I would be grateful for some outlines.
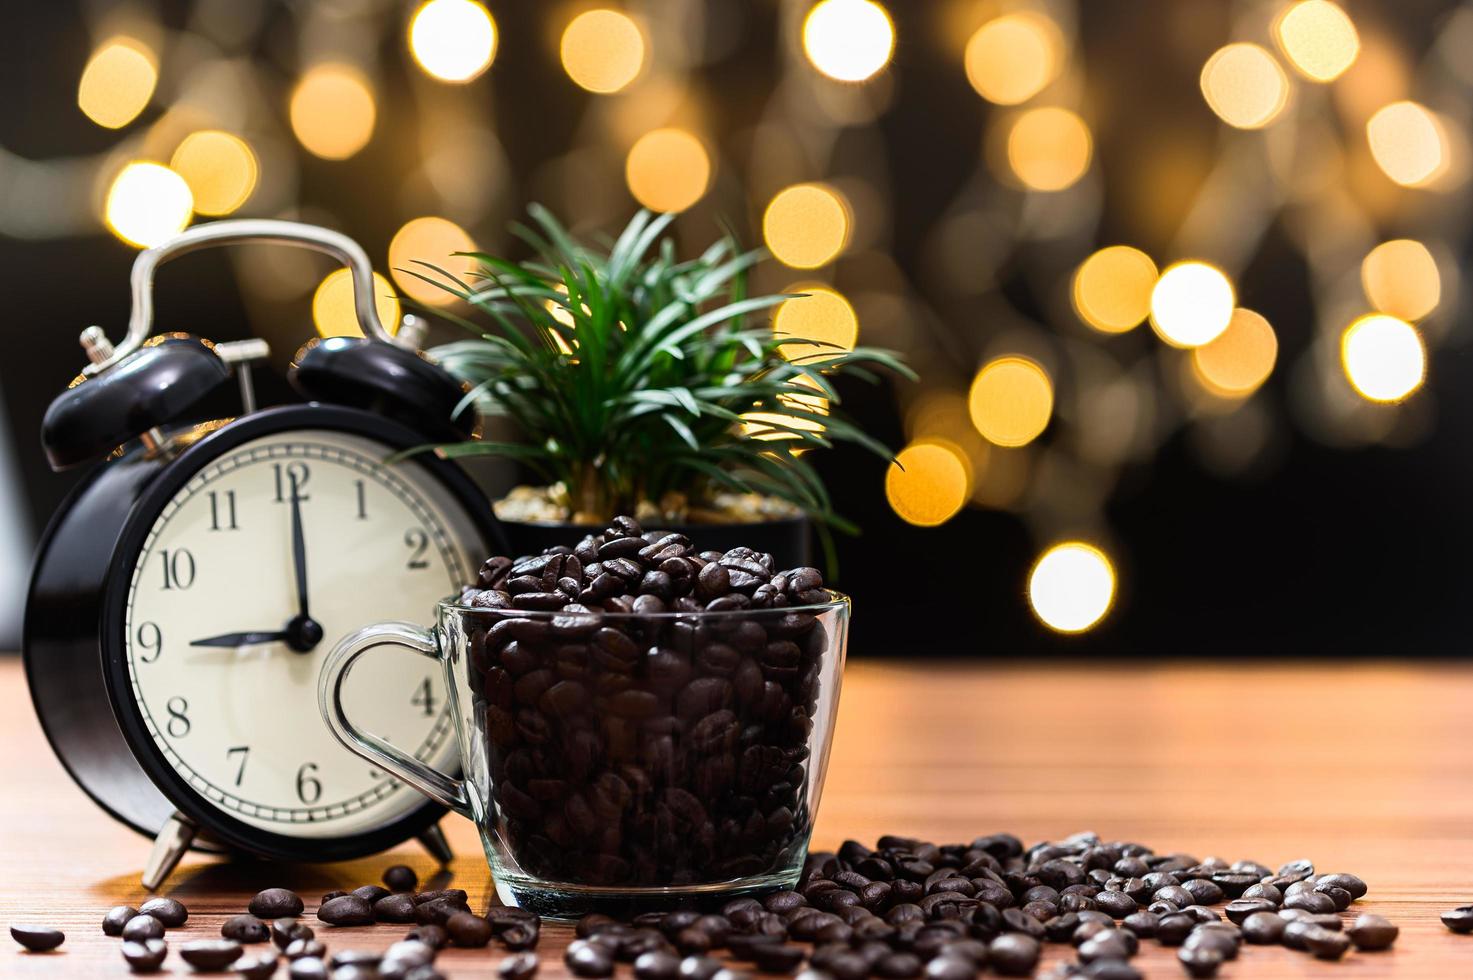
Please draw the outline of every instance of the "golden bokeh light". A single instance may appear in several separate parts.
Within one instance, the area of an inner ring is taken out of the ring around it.
[[[1027,358],[1009,355],[989,361],[975,376],[969,392],[969,411],[974,426],[983,437],[995,445],[1012,447],[1025,446],[1045,430],[1051,418],[1054,398],[1052,381],[1042,366]]]
[[[768,248],[779,261],[794,268],[813,269],[831,262],[848,244],[853,214],[847,199],[833,187],[820,183],[805,183],[787,187],[774,196],[763,215],[763,236]]]
[[[931,527],[945,523],[961,509],[969,494],[968,466],[958,451],[938,439],[910,444],[899,452],[887,471],[885,485],[887,498],[893,510],[904,520],[913,525]]]
[[[244,204],[255,188],[258,176],[258,166],[255,154],[245,141],[232,134],[216,130],[205,130],[192,133],[183,140],[172,156],[170,167],[186,180],[192,193],[194,211],[207,215],[227,215]]]
[[[560,44],[560,58],[565,71],[578,86],[595,93],[606,94],[621,91],[639,76],[645,61],[646,43],[643,31],[635,20],[623,12],[609,9],[596,9],[583,12],[573,19],[564,30]]]
[[[1033,11],[1020,11],[1000,16],[982,25],[970,38],[964,51],[964,68],[970,84],[984,98],[998,105],[1017,105],[1035,96],[1054,80],[1060,69],[1064,55],[1064,39],[1056,23],[1044,14]]]
[[[1379,311],[1401,319],[1411,321],[1423,318],[1435,309],[1441,299],[1441,281],[1436,261],[1425,245],[1412,239],[1398,239],[1381,243],[1365,256],[1361,266],[1361,279],[1367,299]]]
[[[1284,10],[1275,22],[1274,32],[1280,46],[1291,63],[1304,77],[1317,82],[1333,81],[1353,64],[1360,50],[1359,37],[1353,22],[1342,8],[1328,0],[1302,0]]]
[[[646,133],[630,148],[625,167],[626,182],[631,193],[639,203],[653,211],[664,212],[684,211],[703,197],[709,186],[712,168],[709,156],[702,142],[688,131],[677,128],[663,128]]]
[[[486,7],[475,0],[429,0],[416,11],[410,23],[409,44],[412,55],[427,74],[442,81],[462,84],[475,78],[488,68],[495,56],[498,40],[495,22]]]
[[[443,217],[425,216],[410,220],[396,232],[389,245],[388,258],[391,276],[402,293],[422,303],[439,306],[448,305],[456,300],[454,294],[412,274],[416,272],[438,280],[444,278],[420,263],[428,263],[453,274],[463,281],[477,266],[476,259],[456,256],[452,253],[474,251],[476,246],[469,234],[457,224]]]
[[[763,441],[797,440],[801,437],[791,430],[819,433],[824,431],[825,425],[818,420],[768,412],[749,412],[742,415],[742,432],[751,438]],[[828,398],[821,394],[817,382],[806,376],[799,375],[789,380],[788,386],[806,391],[778,395],[778,401],[791,408],[827,416],[830,407]],[[782,429],[775,428],[776,423],[782,425]]]
[[[1234,43],[1221,48],[1210,57],[1203,68],[1200,79],[1201,90],[1208,105],[1219,117],[1232,126],[1245,129],[1261,128],[1277,118],[1286,105],[1289,92],[1289,79],[1273,55],[1261,46],[1250,43]]]
[[[1118,245],[1100,249],[1087,258],[1079,267],[1074,276],[1072,293],[1075,310],[1084,322],[1095,329],[1107,333],[1121,333],[1132,329],[1144,321],[1150,313],[1151,294],[1158,278],[1158,268],[1149,255],[1133,247]]]
[[[158,76],[156,57],[149,47],[136,39],[120,36],[108,40],[94,52],[84,69],[78,87],[78,105],[82,112],[95,123],[106,128],[115,129],[125,126],[139,115],[148,104],[156,87]]]
[[[821,0],[810,9],[803,24],[802,41],[805,54],[815,68],[828,77],[844,82],[861,82],[871,77],[884,68],[892,56],[895,40],[893,24],[886,10],[874,0]]]
[[[373,94],[366,78],[356,69],[346,64],[324,63],[309,69],[298,83],[290,98],[289,115],[293,131],[303,146],[314,155],[328,160],[341,160],[351,157],[365,146],[373,134],[376,118],[376,109]]]
[[[178,173],[159,163],[139,161],[127,164],[114,179],[106,195],[104,213],[106,224],[120,239],[139,247],[150,247],[160,244],[182,231],[190,222],[193,212],[193,200],[189,185]]]
[[[1169,345],[1185,348],[1196,347],[1211,342],[1226,330],[1232,318],[1236,303],[1233,286],[1224,273],[1209,264],[1198,261],[1186,261],[1171,265],[1162,274],[1151,293],[1151,323],[1158,335]]]
[[[1374,314],[1359,318],[1346,329],[1341,339],[1341,360],[1346,377],[1356,392],[1368,400],[1381,403],[1399,402],[1415,392],[1424,382],[1426,367],[1425,347],[1416,328],[1402,320],[1383,314]]]
[[[1028,579],[1028,598],[1032,610],[1044,625],[1060,633],[1081,633],[1093,627],[1107,614],[1113,603],[1116,589],[1116,576],[1112,563],[1102,550],[1083,542],[1071,541],[1052,546],[1035,563]]]
[[[800,338],[814,343],[785,343],[778,346],[779,353],[788,360],[806,363],[819,363],[839,353],[853,348],[858,339],[859,323],[854,307],[843,294],[828,286],[813,284],[801,284],[789,287],[785,292],[802,293],[777,305],[773,320],[773,332],[779,338]]]
[[[1214,340],[1192,350],[1192,364],[1199,381],[1213,394],[1226,398],[1244,398],[1259,388],[1270,375],[1277,361],[1278,341],[1274,329],[1263,316],[1251,310],[1239,308],[1233,312],[1228,328]]]
[[[317,287],[312,300],[312,311],[314,323],[319,334],[325,337],[342,336],[359,337],[363,335],[357,316],[354,302],[353,285],[350,269],[342,268],[330,272]],[[376,308],[380,322],[389,333],[397,333],[401,315],[401,304],[389,280],[376,272],[372,274]]]
[[[1087,126],[1075,112],[1059,107],[1043,107],[1022,112],[1014,121],[1007,138],[1007,157],[1010,166],[1020,181],[1030,189],[1041,191],[1057,191],[1067,188],[1079,180],[1088,170],[1092,153],[1092,139]]]
[[[1367,123],[1367,136],[1372,156],[1382,171],[1395,183],[1410,187],[1424,187],[1441,176],[1448,166],[1448,138],[1442,123],[1432,112],[1415,102],[1401,101],[1386,106],[1376,112]]]

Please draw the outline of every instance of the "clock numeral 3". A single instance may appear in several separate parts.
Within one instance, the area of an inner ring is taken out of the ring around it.
[[[424,556],[429,546],[429,539],[427,534],[423,529],[415,528],[406,531],[404,538],[404,544],[413,550],[406,566],[409,570],[422,570],[430,567],[429,562]]]
[[[216,491],[208,491],[210,504],[211,522],[210,531],[230,530],[239,530],[236,515],[236,491],[228,490],[221,494]]]
[[[423,708],[423,717],[433,717],[438,701],[434,694],[431,678],[427,677],[415,688],[415,693],[411,700],[411,704]]]
[[[167,734],[174,738],[182,738],[188,735],[192,726],[187,714],[188,708],[188,701],[182,697],[173,697],[166,702],[166,709],[170,717],[165,726]]]
[[[144,622],[139,625],[135,633],[135,641],[138,647],[147,652],[140,655],[138,659],[142,663],[155,663],[161,655],[162,641],[161,631],[158,625],[152,622]]]
[[[313,775],[318,769],[317,764],[309,762],[302,765],[298,771],[296,781],[296,792],[302,803],[310,805],[316,803],[321,797],[323,789],[321,782]]]
[[[243,776],[250,750],[249,746],[236,746],[228,749],[226,754],[228,758],[239,755],[239,763],[235,781],[237,787],[242,784]]]
[[[194,584],[196,573],[195,561],[191,552],[185,549],[162,549],[160,554],[163,571],[163,590],[187,590]]]
[[[311,477],[310,469],[305,462],[291,462],[286,464],[278,463],[273,464],[275,484],[275,502],[283,503],[291,500],[293,487],[299,501],[306,501],[310,498],[302,492]]]

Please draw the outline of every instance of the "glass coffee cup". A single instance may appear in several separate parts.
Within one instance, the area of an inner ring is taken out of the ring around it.
[[[447,601],[440,603],[435,628],[390,622],[365,628],[339,642],[324,665],[319,682],[320,710],[344,746],[477,824],[500,900],[552,917],[572,917],[595,911],[617,914],[716,904],[742,894],[794,886],[801,871],[821,792],[836,715],[850,610],[848,598],[833,592],[825,603],[776,609],[737,609],[649,614],[488,609]],[[441,662],[464,770],[460,777],[434,769],[346,718],[341,695],[344,679],[362,653],[392,644]]]

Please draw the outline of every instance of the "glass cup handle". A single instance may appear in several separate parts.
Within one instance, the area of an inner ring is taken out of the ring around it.
[[[388,622],[366,627],[346,637],[335,646],[322,667],[318,682],[319,705],[324,720],[337,739],[349,750],[392,774],[430,798],[473,820],[463,780],[451,777],[431,767],[377,736],[359,729],[347,717],[342,701],[342,686],[357,658],[376,646],[389,645],[402,647],[439,662],[439,646],[433,632],[408,623]]]

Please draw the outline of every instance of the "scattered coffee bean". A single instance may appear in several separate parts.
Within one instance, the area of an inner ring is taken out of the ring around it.
[[[1094,900],[1098,909],[1116,919],[1122,919],[1138,910],[1138,903],[1126,893],[1118,891],[1104,891],[1095,896]]]
[[[1351,946],[1351,939],[1342,932],[1329,930],[1319,926],[1305,926],[1300,937],[1304,947],[1317,958],[1331,960],[1340,959]]]
[[[128,921],[139,914],[138,910],[130,906],[122,905],[113,908],[107,913],[102,922],[102,928],[105,935],[115,937],[120,936],[124,927]]]
[[[370,905],[390,894],[389,890],[379,885],[370,884],[361,886],[352,890],[349,894],[354,895],[362,899]]]
[[[575,976],[586,978],[601,978],[611,976],[614,971],[615,960],[606,947],[583,940],[574,940],[568,947],[564,956],[565,964]]]
[[[1288,895],[1283,902],[1283,909],[1295,909],[1317,914],[1337,911],[1336,903],[1328,896],[1311,890]]]
[[[295,917],[300,916],[304,910],[304,903],[296,893],[284,888],[270,888],[260,892],[251,899],[247,911],[262,920]]]
[[[422,943],[434,950],[443,949],[449,942],[448,934],[442,926],[431,924],[423,924],[413,929],[404,937],[408,941],[414,941]]]
[[[1207,946],[1183,946],[1177,953],[1178,960],[1186,973],[1193,978],[1206,978],[1216,976],[1223,962],[1222,953],[1217,949]]]
[[[680,958],[674,954],[662,951],[650,951],[640,955],[634,960],[633,969],[636,980],[677,980],[680,974]]]
[[[166,929],[177,928],[185,924],[189,916],[188,909],[181,903],[171,898],[156,898],[143,903],[139,908],[139,913],[145,915],[151,915],[161,923]]]
[[[1448,929],[1456,933],[1466,933],[1473,932],[1473,905],[1465,905],[1450,910],[1441,914],[1441,921]]]
[[[1362,914],[1356,918],[1354,922],[1345,932],[1358,950],[1367,951],[1385,950],[1393,944],[1399,934],[1399,927],[1383,916],[1371,914]]]
[[[722,970],[722,965],[719,960],[705,956],[686,956],[680,961],[679,974],[682,980],[712,980],[716,973]]]
[[[220,932],[223,938],[246,944],[266,942],[271,936],[271,929],[257,917],[249,914],[244,914],[230,917],[222,924]]]
[[[418,876],[413,869],[405,865],[392,865],[384,871],[382,878],[383,884],[394,892],[412,892],[418,885]]]
[[[124,941],[121,946],[121,954],[133,973],[142,974],[154,973],[160,969],[167,956],[168,946],[162,939],[152,938],[141,941]]]
[[[1259,945],[1269,945],[1279,943],[1288,921],[1271,912],[1260,911],[1251,913],[1241,922],[1244,938],[1247,942]]]
[[[412,923],[416,922],[415,905],[412,896],[405,894],[394,894],[384,897],[373,903],[372,911],[375,921],[383,923]]]
[[[493,935],[492,925],[485,919],[470,912],[457,912],[448,918],[443,926],[452,944],[459,947],[470,948],[483,948],[489,943]]]
[[[498,977],[502,980],[531,980],[536,974],[541,963],[535,953],[520,952],[506,958],[498,965]]]
[[[326,924],[339,927],[367,925],[373,923],[373,913],[371,905],[364,898],[351,894],[332,899],[320,906],[317,912],[317,918]]]
[[[142,942],[151,939],[161,939],[164,935],[165,930],[162,924],[151,915],[140,914],[131,918],[124,926],[120,935],[125,941]]]
[[[1344,873],[1335,873],[1321,876],[1317,880],[1317,886],[1326,885],[1344,888],[1356,901],[1367,894],[1368,887],[1364,881],[1356,875]]]
[[[278,954],[271,952],[241,958],[234,963],[234,972],[244,980],[268,980],[275,975],[278,965]]]
[[[349,966],[377,968],[383,958],[383,953],[364,950],[341,950],[331,954],[328,958],[328,965],[331,970]]]
[[[19,945],[32,952],[48,952],[57,948],[64,942],[65,936],[62,931],[50,928],[13,925],[9,928],[11,936]]]
[[[222,939],[218,940],[197,940],[182,944],[179,951],[181,958],[201,972],[215,972],[222,971],[241,957],[243,950],[240,944],[232,940]]]
[[[979,966],[972,958],[955,955],[940,955],[929,961],[926,965],[924,972],[927,980],[975,980],[979,971]]]
[[[1228,903],[1224,910],[1227,917],[1231,922],[1241,925],[1250,915],[1260,912],[1274,912],[1277,907],[1272,903],[1262,899],[1237,899]]]
[[[327,950],[324,944],[314,939],[298,939],[290,943],[283,952],[288,959],[293,961],[306,958],[321,958],[326,956]]]
[[[326,963],[320,956],[304,956],[291,962],[289,966],[289,974],[290,980],[325,980],[328,976]]]
[[[291,942],[301,939],[313,939],[315,934],[311,927],[292,918],[279,918],[272,921],[270,926],[272,943],[279,949],[284,950]]]
[[[988,950],[989,963],[997,973],[1012,976],[1022,976],[1031,972],[1036,964],[1041,952],[1041,946],[1037,939],[1023,933],[1011,932],[999,936],[991,941]]]

